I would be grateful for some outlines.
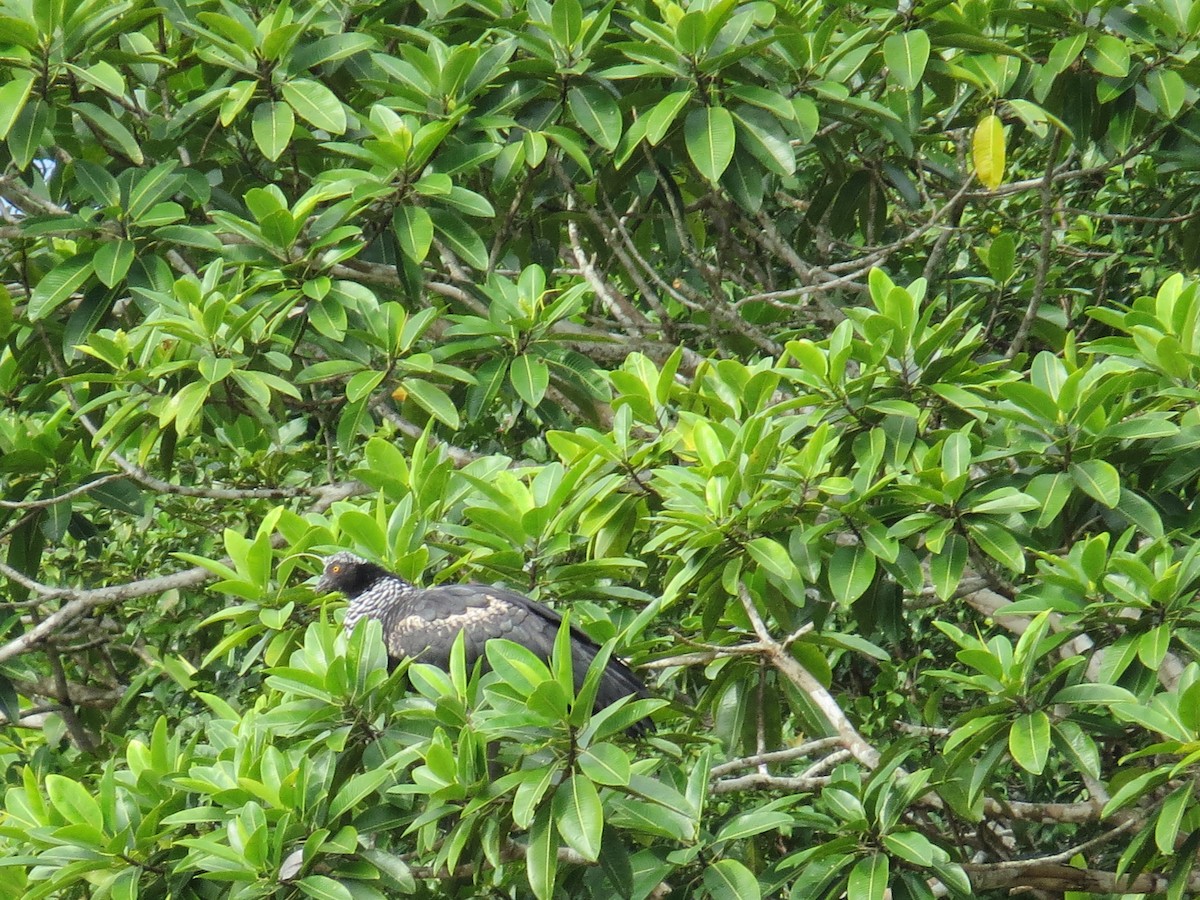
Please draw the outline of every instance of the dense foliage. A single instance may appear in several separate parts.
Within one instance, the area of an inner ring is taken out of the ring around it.
[[[497,896],[789,898],[999,896],[1019,887],[1074,895],[1198,891],[1200,699],[1200,296],[1187,274],[1200,246],[1199,3],[982,0],[890,4],[715,0],[422,0],[0,0],[0,712],[5,791],[0,818],[0,896],[82,898]],[[591,714],[590,680],[575,697],[567,653],[543,662],[508,642],[489,645],[487,671],[385,663],[377,626],[339,627],[341,600],[312,593],[322,553],[353,548],[419,583],[472,579],[509,585],[547,602],[640,670],[658,698]],[[625,728],[650,710],[658,729],[636,739]]]

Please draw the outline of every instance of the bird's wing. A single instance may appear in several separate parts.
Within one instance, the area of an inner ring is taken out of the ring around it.
[[[506,606],[515,624],[507,633],[489,636],[503,637],[521,644],[542,658],[549,661],[562,620],[559,613],[517,592],[491,586],[477,585],[464,585],[463,587],[483,592]],[[618,657],[612,656],[608,661],[595,702],[598,709],[609,705],[626,696],[647,697],[651,696],[640,679]],[[576,691],[581,687],[590,666],[600,648],[590,637],[576,627],[571,626],[572,670]]]
[[[464,634],[465,646],[469,665],[483,655],[486,642],[494,638],[505,638],[522,644],[543,658],[549,658],[560,621],[558,614],[510,590],[483,584],[450,584],[417,591],[385,624],[389,651],[395,656],[414,656],[425,662],[443,667],[447,666],[451,646],[461,630]]]
[[[443,668],[448,667],[450,649],[459,632],[463,630],[468,666],[484,654],[486,642],[494,638],[503,638],[519,643],[543,659],[550,659],[562,618],[557,612],[514,591],[490,585],[452,583],[419,591],[392,620],[384,623],[389,652],[395,657],[410,656]],[[601,684],[596,704],[603,707],[627,695],[648,696],[644,684],[616,657],[610,660]],[[572,666],[576,689],[580,686],[600,647],[585,634],[572,626]]]

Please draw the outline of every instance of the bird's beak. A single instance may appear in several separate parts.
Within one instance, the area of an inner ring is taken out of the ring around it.
[[[323,573],[314,586],[313,590],[316,595],[320,596],[331,592],[333,589],[331,585],[327,583],[327,576]]]

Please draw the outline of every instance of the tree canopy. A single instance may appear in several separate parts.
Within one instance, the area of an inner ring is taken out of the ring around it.
[[[1200,299],[1191,272],[1200,251],[1200,4],[1190,0],[819,3],[812,0],[468,0],[0,0],[0,759],[7,773],[0,819],[0,895],[29,898],[299,898],[365,900],[401,896],[908,898],[1197,892],[1200,728]],[[576,696],[564,637],[550,661],[493,641],[486,669],[406,663],[389,672],[376,622],[341,629],[341,599],[313,595],[321,555],[349,548],[421,584],[473,580],[506,585],[547,603],[637,669],[657,697],[591,712],[597,669]],[[624,733],[650,712],[654,734]]]

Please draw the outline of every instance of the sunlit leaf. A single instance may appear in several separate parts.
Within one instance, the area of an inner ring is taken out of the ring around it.
[[[929,58],[931,45],[927,32],[918,29],[890,35],[883,42],[884,59],[888,66],[890,80],[905,90],[913,90],[921,81]]]
[[[972,142],[972,156],[975,174],[986,188],[995,189],[1003,182],[1005,171],[1005,136],[1002,122],[996,115],[987,115],[979,122],[974,131]]]
[[[289,145],[295,126],[294,115],[291,107],[285,102],[268,102],[264,101],[256,106],[253,117],[252,130],[255,142],[262,154],[269,160],[275,161]]]
[[[332,134],[340,134],[346,130],[346,115],[341,103],[333,92],[327,87],[319,82],[308,79],[297,79],[283,83],[281,89],[283,98],[296,114],[309,123]]]

